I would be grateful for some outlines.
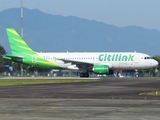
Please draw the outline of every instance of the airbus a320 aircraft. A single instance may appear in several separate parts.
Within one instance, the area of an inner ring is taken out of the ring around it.
[[[32,50],[20,36],[13,28],[7,28],[6,30],[8,37],[12,54],[8,54],[4,56],[4,60],[5,59],[21,63],[26,64],[33,66],[50,68],[53,69],[60,69],[79,70],[80,72],[80,77],[89,77],[89,72],[93,72],[96,74],[113,74],[114,70],[120,69],[121,70],[136,70],[143,69],[154,68],[158,66],[158,62],[150,57],[149,55],[141,53],[135,52],[80,52],[76,53],[72,52],[72,53],[65,52],[41,53],[36,52]]]

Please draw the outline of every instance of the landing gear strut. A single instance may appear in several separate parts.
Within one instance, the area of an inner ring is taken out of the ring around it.
[[[82,73],[84,72],[80,73],[80,77],[82,78],[83,77],[89,77],[89,73],[88,72]]]
[[[135,77],[138,78],[139,77],[139,73],[138,70],[135,70]]]

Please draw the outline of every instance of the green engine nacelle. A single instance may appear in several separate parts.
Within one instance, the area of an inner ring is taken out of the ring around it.
[[[107,75],[112,74],[114,73],[113,70],[109,70],[109,67],[106,65],[95,65],[93,68],[93,72],[96,74],[109,74]]]

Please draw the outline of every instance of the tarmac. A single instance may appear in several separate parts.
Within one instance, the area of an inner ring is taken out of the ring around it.
[[[143,92],[158,91],[160,88],[160,78],[104,78],[100,81],[96,81],[91,83],[70,83],[42,85],[28,85],[20,86],[0,87],[0,120],[129,120],[159,120],[160,116],[160,101],[160,97],[155,95],[151,96],[146,96],[141,93],[145,93]]]

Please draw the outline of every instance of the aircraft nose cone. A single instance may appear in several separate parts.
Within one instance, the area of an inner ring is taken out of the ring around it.
[[[159,64],[156,60],[155,60],[153,64],[156,68]]]

